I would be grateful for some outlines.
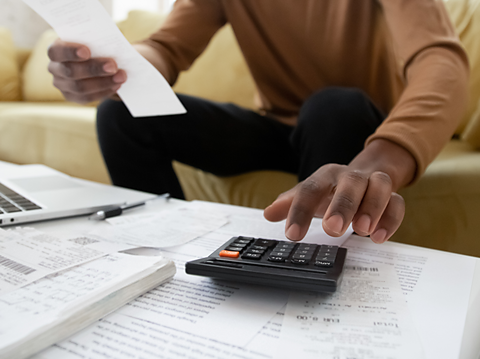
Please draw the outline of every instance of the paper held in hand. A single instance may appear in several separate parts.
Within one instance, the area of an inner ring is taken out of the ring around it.
[[[112,58],[117,62],[118,68],[125,70],[127,74],[127,80],[118,91],[118,94],[134,117],[139,117],[186,113],[185,109],[165,79],[158,70],[136,51],[119,30],[105,9],[98,0],[77,0],[73,1],[57,0],[42,1],[34,0],[23,0],[27,4],[50,24],[62,40],[83,44],[89,47],[92,57],[105,57]]]

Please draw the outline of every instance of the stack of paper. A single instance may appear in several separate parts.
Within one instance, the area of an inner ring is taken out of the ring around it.
[[[23,285],[0,296],[0,358],[25,358],[69,336],[115,310],[138,296],[171,279],[175,273],[174,263],[161,256],[144,256],[121,253],[112,253],[76,266],[52,273],[32,283]],[[9,265],[12,261],[8,259],[9,266],[0,266],[6,280],[11,278],[10,274],[22,269],[21,264]],[[83,237],[85,246],[90,242]],[[11,235],[11,239],[7,244],[14,242]],[[45,234],[44,238],[53,239]],[[64,261],[58,260],[57,265]]]

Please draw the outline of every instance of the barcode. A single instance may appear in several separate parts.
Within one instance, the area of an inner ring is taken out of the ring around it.
[[[347,269],[359,271],[365,271],[378,272],[378,268],[372,267],[368,267],[350,266],[346,266]]]
[[[36,271],[35,269],[29,267],[4,257],[0,255],[0,265],[11,269],[17,272],[22,274],[27,275]]]

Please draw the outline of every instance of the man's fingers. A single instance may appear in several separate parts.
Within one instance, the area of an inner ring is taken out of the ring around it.
[[[339,179],[334,195],[327,210],[323,219],[323,227],[326,233],[329,235],[337,237],[342,235],[348,227],[356,213],[362,201],[368,185],[368,177],[364,174],[358,171],[349,171],[343,173]]]
[[[105,76],[113,76],[118,70],[116,63],[112,59],[102,58],[94,58],[96,59],[91,59],[81,62],[50,62],[47,70],[57,77],[72,79],[74,80]]]
[[[376,243],[382,243],[389,239],[395,232],[401,224],[404,217],[405,211],[405,204],[404,200],[400,195],[396,193],[392,193],[390,200],[381,218],[373,232],[370,236],[372,240]]]
[[[74,81],[63,78],[58,77],[54,78],[53,84],[57,87],[62,89],[63,91],[72,93],[81,94],[88,94],[101,91],[106,90],[110,88],[116,87],[120,84],[114,81],[114,75],[109,77],[101,77],[78,80]]]
[[[88,94],[84,94],[80,95],[75,93],[64,92],[63,94],[66,100],[82,104],[86,104],[95,101],[103,99],[109,97],[114,97],[117,91],[120,87],[120,85],[117,86],[119,87],[100,91]]]
[[[75,43],[65,42],[59,39],[58,39],[53,43],[52,43],[48,49],[48,56],[50,60],[56,62],[79,61],[84,61],[89,59],[91,55],[89,48],[84,45]]]
[[[269,206],[264,210],[264,216],[268,221],[275,222],[281,221],[286,219],[298,185],[291,189],[279,195],[275,201]]]
[[[377,225],[382,215],[390,200],[392,191],[392,182],[389,176],[383,172],[373,172],[368,181],[368,187],[361,204],[353,220],[353,229],[358,234],[364,236],[370,235]]]
[[[330,196],[335,184],[333,172],[327,169],[327,165],[299,184],[289,211],[286,224],[286,237],[294,241],[298,241],[304,238],[310,225],[312,218],[316,216],[319,208],[325,201],[329,201]]]

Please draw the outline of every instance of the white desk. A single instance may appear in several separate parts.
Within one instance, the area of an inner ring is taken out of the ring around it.
[[[480,335],[480,259],[477,260],[473,283],[469,301],[469,305],[463,338],[460,358],[465,359],[478,359],[480,354],[480,342],[478,339]],[[89,221],[84,217],[39,223],[32,225],[37,229],[54,234],[60,235],[74,231],[79,232],[86,232],[109,224],[102,222]],[[172,208],[179,205],[183,202],[174,200],[165,205],[158,203],[157,211],[166,206]],[[152,210],[152,206],[145,208],[140,208],[123,215],[130,215],[143,213]],[[432,328],[432,336],[435,336],[435,328]],[[448,287],[444,289],[448,292]],[[394,244],[402,246],[401,244]]]
[[[463,335],[460,358],[465,359],[480,359],[480,259],[477,259],[469,300],[467,316]],[[51,221],[29,225],[40,230],[50,233],[60,235],[73,232],[78,233],[85,233],[97,228],[109,225],[104,222],[89,221],[84,217],[80,217]],[[182,204],[182,201],[170,201],[167,206],[161,201],[154,206],[150,206],[133,210],[124,214],[126,216],[135,214],[146,213],[153,210],[159,210],[167,208],[173,208]],[[7,169],[10,164],[0,162],[0,169]],[[435,336],[435,328],[432,328],[432,335]],[[450,288],[445,288],[446,292]]]

